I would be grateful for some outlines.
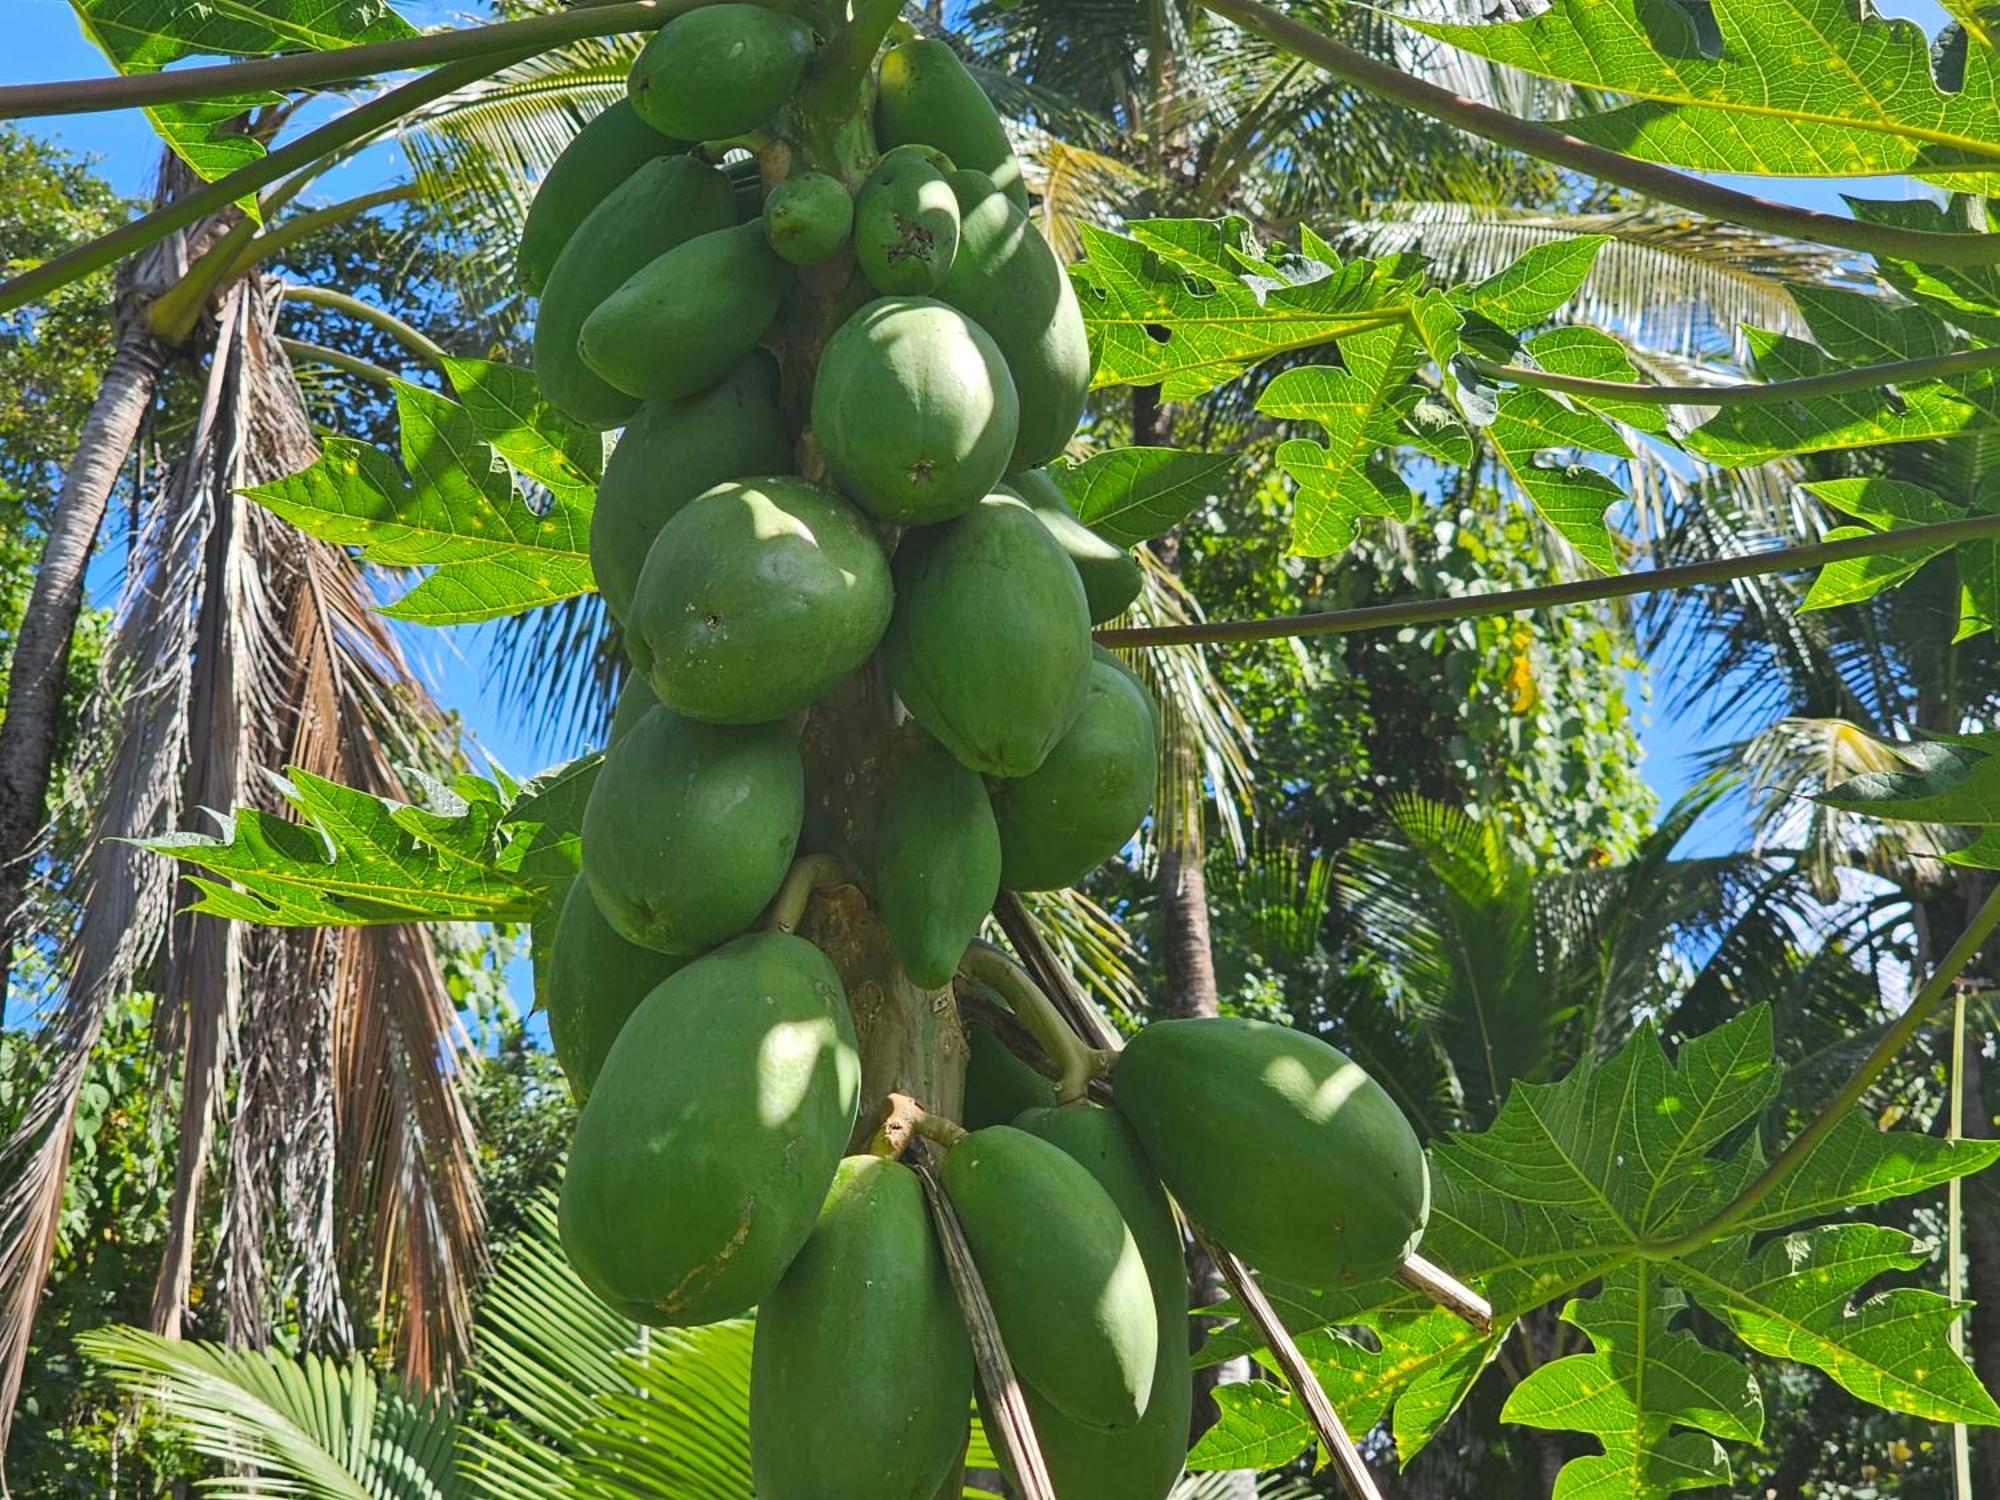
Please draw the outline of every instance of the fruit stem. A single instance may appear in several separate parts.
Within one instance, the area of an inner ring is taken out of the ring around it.
[[[795,934],[813,893],[852,882],[844,863],[835,855],[820,853],[801,856],[795,861],[769,906],[762,925],[767,932]]]
[[[916,1139],[926,1140],[948,1150],[967,1134],[963,1127],[944,1117],[930,1113],[914,1096],[901,1092],[890,1092],[882,1123],[871,1138],[867,1148],[868,1155],[901,1160]]]
[[[814,77],[810,86],[817,101],[850,103],[868,78],[876,56],[902,8],[902,0],[853,0],[851,19],[816,56],[811,65]]]
[[[999,949],[982,942],[974,942],[959,965],[964,974],[994,989],[1028,1028],[1058,1068],[1054,1091],[1057,1103],[1069,1103],[1084,1098],[1092,1080],[1106,1073],[1112,1053],[1093,1049],[1084,1043],[1025,969]]]
[[[1396,1279],[1457,1316],[1482,1334],[1490,1334],[1492,1330],[1492,1308],[1490,1302],[1440,1267],[1418,1255],[1412,1254],[1395,1270]]]

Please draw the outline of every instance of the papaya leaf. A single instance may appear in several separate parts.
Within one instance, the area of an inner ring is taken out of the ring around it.
[[[1929,266],[1885,256],[1876,256],[1877,271],[1894,288],[1945,321],[1986,343],[2000,340],[2000,265]],[[1968,220],[1969,200],[1957,199],[1948,208],[1925,199],[1892,200],[1846,199],[1855,216],[1863,221],[1934,233],[1976,233]]]
[[[2000,757],[1985,745],[1944,739],[1926,739],[1907,744],[1884,744],[1880,747],[1902,762],[1906,770],[1864,772],[1819,795],[1818,800],[1831,807],[1879,818],[1981,827],[2000,827]]]
[[[1059,459],[1047,469],[1081,522],[1118,546],[1130,547],[1166,533],[1218,492],[1237,466],[1236,456],[1157,447],[1129,447],[1097,453],[1078,465]]]
[[[1700,15],[1667,0],[1556,0],[1548,9],[1526,19],[1478,25],[1398,17],[1417,31],[1526,72],[1625,97],[1630,103],[1565,119],[1568,133],[1641,159],[1702,171],[1795,176],[1916,175],[1968,191],[1991,193],[2000,187],[2000,92],[1990,50],[1969,48],[1959,88],[1947,93],[1932,75],[1928,40],[1919,27],[1835,0],[1799,0],[1779,7],[1752,0],[1719,0]]]
[[[396,381],[404,479],[389,456],[353,439],[328,438],[320,459],[299,474],[245,491],[246,495],[322,540],[358,547],[370,561],[396,566],[429,566],[430,573],[382,612],[394,617],[437,625],[493,619],[589,592],[595,587],[587,551],[592,489],[577,477],[589,473],[572,434],[565,432],[492,367],[470,379],[466,406],[422,386]],[[502,454],[537,482],[539,511],[519,492]]]
[[[1606,574],[1619,570],[1617,554],[1605,516],[1609,508],[1628,498],[1613,475],[1578,460],[1592,453],[1623,459],[1631,457],[1630,447],[1614,427],[1603,418],[1537,388],[1518,386],[1502,391],[1487,433],[1509,475],[1553,529],[1571,544],[1583,559]]]
[[[1856,604],[1905,582],[1948,548],[1942,545],[1913,551],[1880,554],[1837,561],[1824,566],[1797,608],[1803,612]],[[1822,540],[1833,541],[1875,534],[1871,527],[1845,526],[1829,529]]]
[[[532,370],[522,366],[484,360],[449,358],[444,361],[446,373],[476,431],[523,474],[553,490],[592,489],[601,478],[605,459],[603,436],[571,421],[550,407]]]
[[[1524,344],[1524,353],[1536,367],[1558,374],[1637,384],[1641,379],[1624,345],[1610,335],[1592,327],[1573,326],[1546,330]],[[1572,395],[1568,398],[1576,405],[1651,436],[1666,438],[1672,437],[1667,408],[1651,403]]]
[[[1513,334],[1545,321],[1570,300],[1589,273],[1602,246],[1612,238],[1607,234],[1574,237],[1538,244],[1486,280],[1455,291],[1453,300]]]

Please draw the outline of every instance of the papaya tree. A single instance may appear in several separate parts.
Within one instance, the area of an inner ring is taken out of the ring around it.
[[[1036,190],[1006,126],[957,54],[886,0],[772,5],[632,0],[423,35],[382,34],[384,6],[275,4],[269,28],[172,5],[166,53],[130,44],[110,4],[83,4],[125,77],[0,91],[0,112],[146,105],[192,176],[153,212],[0,283],[2,312],[195,226],[250,240],[229,207],[498,69],[579,37],[646,32],[625,90],[550,167],[521,231],[520,277],[538,297],[532,366],[436,355],[445,388],[394,379],[400,453],[334,438],[292,473],[240,472],[228,494],[364,560],[423,572],[386,612],[431,625],[497,618],[599,592],[634,668],[606,748],[531,779],[413,778],[415,802],[295,760],[272,803],[240,802],[221,831],[145,841],[188,871],[196,913],[245,928],[398,934],[460,920],[529,922],[556,1054],[580,1103],[558,1218],[569,1266],[614,1313],[644,1326],[708,1326],[756,1309],[748,1458],[762,1496],[942,1496],[962,1489],[974,1402],[1010,1482],[1027,1497],[1165,1496],[1184,1468],[1282,1468],[1313,1448],[1349,1495],[1382,1493],[1358,1434],[1417,1454],[1494,1362],[1516,1369],[1503,1419],[1566,1436],[1553,1494],[1659,1496],[1729,1484],[1730,1446],[1759,1441],[1763,1401],[1740,1352],[1810,1365],[1867,1403],[1962,1429],[2000,1421],[1958,1345],[1961,1302],[1883,1278],[1923,1263],[1914,1238],[1857,1211],[1952,1184],[2000,1156],[1993,1143],[1879,1128],[1860,1105],[1966,974],[2000,920],[2000,894],[1979,905],[1852,1071],[1767,1148],[1784,1077],[1765,1007],[1666,1045],[1651,1025],[1550,1082],[1515,1079],[1482,1125],[1422,1145],[1387,1083],[1308,1031],[1227,1015],[1160,1021],[1124,1038],[1077,984],[1023,896],[1072,886],[1127,845],[1155,801],[1160,708],[1131,662],[1160,647],[1219,647],[1504,616],[1814,570],[1821,599],[1880,594],[1948,550],[1961,565],[1960,634],[1993,630],[1991,509],[1930,505],[1868,474],[1824,496],[1858,523],[1809,544],[1636,570],[1609,518],[1646,454],[1726,469],[1801,454],[1982,438],[1995,420],[2000,243],[1983,219],[2000,142],[1990,34],[1967,15],[1932,72],[1917,34],[1825,0],[1805,28],[1741,4],[1717,7],[1710,38],[1678,10],[1567,0],[1534,17],[1474,26],[1411,18],[1414,32],[1585,92],[1559,127],[1453,93],[1256,0],[1202,0],[1217,24],[1449,129],[1698,214],[1893,267],[1896,302],[1852,287],[1791,287],[1810,339],[1749,329],[1744,379],[1655,384],[1608,332],[1564,319],[1604,238],[1544,241],[1495,273],[1458,284],[1411,253],[1344,257],[1309,223],[1270,243],[1233,215],[1086,228],[1067,272],[1029,217]],[[1257,619],[1120,622],[1141,586],[1130,549],[1173,530],[1215,491],[1231,455],[1099,442],[1090,393],[1129,388],[1184,403],[1271,364],[1256,409],[1284,427],[1294,552],[1324,557],[1421,511],[1406,457],[1460,472],[1490,448],[1515,498],[1568,546],[1576,576],[1535,587]],[[1990,826],[1988,736],[1949,731],[1829,798],[1880,816]],[[1188,1454],[1185,1241],[1205,1247],[1230,1290],[1202,1361],[1249,1355],[1267,1375],[1220,1390],[1221,1419]],[[1915,174],[1951,194],[1948,207],[1858,203],[1844,216],[1762,200],[1688,172]],[[283,144],[225,126],[263,93],[424,66],[430,70]],[[243,266],[232,250],[159,316],[243,308]],[[1533,1316],[1576,1332],[1547,1358],[1524,1333]],[[215,67],[152,71],[196,51],[267,54]],[[1952,857],[2000,864],[1986,836]]]

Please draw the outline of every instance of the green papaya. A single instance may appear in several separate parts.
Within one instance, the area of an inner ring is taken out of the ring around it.
[[[1085,1168],[1053,1144],[1011,1126],[995,1126],[969,1133],[950,1148],[940,1177],[959,1218],[1020,1381],[1072,1420],[1103,1429],[1129,1428],[1143,1416],[1153,1383],[1158,1343],[1157,1318],[1144,1260],[1114,1201]]]
[[[931,1500],[944,1490],[965,1441],[973,1385],[971,1350],[942,1256],[934,1237],[923,1190],[914,1172],[897,1161],[854,1155],[841,1162],[811,1235],[777,1287],[759,1308],[754,1339],[750,1399],[750,1446],[755,1489],[761,1500]]]
[[[545,172],[524,220],[517,247],[516,280],[532,294],[540,294],[559,254],[583,219],[608,195],[648,161],[688,150],[688,143],[666,138],[637,115],[628,100],[620,99],[601,111],[582,127]]]
[[[810,423],[831,477],[843,491],[881,519],[904,524],[940,521],[967,510],[1001,478],[1016,443],[1018,400],[1004,360],[989,334],[958,311],[930,298],[884,297],[866,304],[845,321],[825,346],[814,383]]]
[[[893,562],[898,605],[884,644],[892,685],[910,713],[968,769],[999,777],[1023,777],[1037,768],[1068,729],[1083,702],[1090,675],[1091,646],[1087,608],[1081,582],[1066,556],[1025,504],[1010,496],[992,495],[954,521],[906,533]]]
[[[827,259],[848,242],[854,223],[855,203],[844,184],[828,174],[810,171],[795,174],[774,187],[763,205],[763,228],[769,244],[780,257],[794,265],[812,264]]]
[[[727,726],[704,724],[658,706],[647,714],[607,751],[586,804],[583,822],[583,873],[605,918],[626,940],[665,953],[698,954],[749,925],[773,898],[793,858],[804,812],[803,766],[796,743],[785,725]]]
[[[629,625],[633,592],[655,535],[687,502],[720,482],[740,475],[783,472],[792,466],[793,447],[777,408],[774,373],[766,357],[754,353],[717,385],[683,399],[644,403],[626,426],[605,468],[591,516],[590,551],[597,587],[614,619]]]
[[[1141,1421],[1121,1431],[1107,1432],[1075,1422],[1031,1390],[1027,1393],[1034,1427],[1057,1494],[1065,1500],[1165,1500],[1183,1471],[1188,1444],[1193,1385],[1190,1368],[1187,1274],[1180,1233],[1165,1195],[1134,1133],[1116,1112],[1088,1102],[1030,1109],[1014,1122],[1016,1127],[1055,1145],[1085,1168],[1104,1188],[1132,1232],[1148,1274],[1157,1321],[1159,1348],[1151,1394]]]
[[[629,394],[603,381],[578,355],[578,339],[588,317],[633,274],[663,252],[735,222],[735,208],[728,180],[720,171],[690,156],[670,156],[645,163],[590,211],[554,261],[540,299],[534,333],[534,367],[542,391],[557,410],[588,427],[604,430],[625,423],[639,403]]]
[[[642,676],[635,672],[627,672],[621,684],[608,732],[607,747],[623,739],[646,713],[658,706],[658,700]]]
[[[551,1045],[576,1100],[584,1102],[611,1046],[629,1015],[656,985],[683,966],[687,959],[662,954],[625,941],[603,918],[585,880],[571,880],[555,933],[547,972],[546,1005]]]
[[[1013,1123],[1023,1111],[1051,1103],[1053,1083],[1017,1055],[993,1029],[974,1016],[966,1020],[968,1051],[961,1121],[969,1130],[979,1130],[991,1125]]]
[[[645,1324],[691,1326],[741,1314],[770,1294],[812,1230],[856,1118],[860,1064],[844,994],[831,962],[808,942],[784,933],[759,933],[738,938],[681,969],[650,992],[621,1029],[577,1121],[559,1204],[559,1235],[570,1262],[587,1284],[620,1313]]]
[[[1151,807],[1157,774],[1158,716],[1150,696],[1132,673],[1102,650],[1093,652],[1083,703],[1065,732],[1035,771],[997,787],[992,801],[1002,844],[1002,884],[1014,890],[1056,889],[1073,884],[1125,845]]]
[[[1144,1027],[1122,1052],[1113,1075],[1118,1106],[1135,1130],[1160,1177],[1198,1226],[1270,1277],[1330,1290],[1391,1272],[1416,1249],[1428,1215],[1429,1179],[1422,1146],[1394,1101],[1358,1064],[1319,1039],[1284,1026],[1231,1017],[1160,1021]]]
[[[953,265],[960,238],[960,203],[945,176],[923,148],[903,147],[887,152],[855,197],[854,239],[856,262],[871,285],[884,294],[925,294],[937,288]]]
[[[1017,390],[1021,410],[1013,467],[1043,464],[1062,452],[1077,428],[1091,383],[1092,361],[1085,323],[1069,277],[1046,240],[1025,215],[983,172],[959,169],[948,180],[960,207],[962,222],[958,251],[935,294],[991,333],[1006,360]]]
[[[883,805],[875,834],[874,875],[882,917],[893,951],[909,977],[925,989],[947,986],[998,892],[1000,871],[1000,839],[984,782],[933,742],[897,770]]]
[[[680,714],[714,723],[747,724],[779,719],[810,706],[870,657],[888,624],[892,603],[889,563],[872,529],[858,511],[836,492],[794,476],[776,475],[721,483],[686,504],[658,531],[637,584],[625,639],[628,654],[663,703]]]
[[[809,27],[778,10],[752,4],[716,4],[695,9],[673,19],[654,33],[633,63],[627,79],[628,97],[641,117],[663,134],[693,141],[716,141],[744,134],[764,122],[788,100],[797,88],[814,41]]]
[[[685,241],[636,270],[587,316],[578,338],[578,353],[591,371],[618,390],[650,400],[684,398],[712,385],[754,348],[774,318],[792,276],[792,268],[772,251],[759,221],[716,230]]]
[[[1124,612],[1136,599],[1143,585],[1142,571],[1132,554],[1099,536],[1076,517],[1058,486],[1044,469],[1036,468],[1010,472],[1000,490],[1018,496],[1032,509],[1068,555],[1083,583],[1092,624],[1102,623]]]
[[[912,39],[890,48],[880,64],[876,110],[876,138],[883,148],[921,142],[942,150],[960,167],[986,172],[1025,213],[1029,205],[1025,184],[998,112],[948,44],[934,39]]]

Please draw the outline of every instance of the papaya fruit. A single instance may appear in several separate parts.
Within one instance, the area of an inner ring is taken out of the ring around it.
[[[1073,884],[1125,845],[1150,809],[1156,784],[1158,727],[1154,703],[1138,679],[1101,648],[1093,648],[1084,701],[1066,731],[1034,771],[996,787],[993,802],[1002,848],[1002,884],[1014,890],[1056,889]]]
[[[961,168],[948,179],[962,214],[958,251],[935,294],[990,332],[1006,360],[1018,394],[1020,413],[1013,468],[1046,463],[1065,449],[1083,413],[1093,368],[1087,330],[1068,275],[1039,231],[985,173]]]
[[[792,445],[776,405],[775,372],[762,354],[753,354],[715,386],[682,399],[644,403],[625,428],[605,468],[591,517],[590,551],[597,587],[614,619],[629,625],[633,592],[655,535],[687,502],[717,484],[739,475],[783,472],[792,466]]]
[[[1165,1195],[1134,1133],[1116,1112],[1088,1102],[1029,1109],[1014,1122],[1016,1127],[1055,1145],[1090,1172],[1117,1206],[1140,1251],[1152,1291],[1160,1343],[1154,1379],[1144,1416],[1130,1428],[1108,1433],[1073,1421],[1031,1390],[1027,1394],[1034,1426],[1057,1494],[1065,1500],[1164,1500],[1184,1470],[1192,1399],[1187,1276],[1180,1233]]]
[[[1259,1271],[1313,1288],[1330,1289],[1390,1273],[1418,1246],[1429,1210],[1429,1179],[1423,1150],[1409,1124],[1386,1091],[1350,1058],[1318,1039],[1292,1028],[1235,1017],[1160,1021],[1143,1028],[1124,1049],[1112,1074],[1118,1107],[1133,1127],[1162,1180],[1197,1224]]]
[[[780,11],[755,4],[716,4],[690,11],[661,26],[640,52],[627,75],[628,96],[638,114],[662,134],[691,141],[716,141],[747,133],[775,113],[795,92],[814,43],[809,27]]]
[[[803,764],[786,725],[718,726],[687,719],[662,706],[651,710],[607,751],[586,803],[583,822],[583,873],[606,920],[625,940],[665,953],[693,955],[746,928],[773,898],[793,858],[804,812]]]
[[[762,223],[767,240],[779,256],[793,265],[814,264],[831,256],[849,241],[855,218],[855,202],[844,184],[828,174],[810,171],[797,173],[776,185],[764,202]]]
[[[998,112],[949,45],[935,39],[912,39],[891,47],[880,63],[875,117],[877,142],[884,148],[922,142],[943,151],[959,167],[985,172],[1025,212],[1029,205],[1025,184]]]
[[[540,295],[558,254],[590,211],[644,164],[656,158],[686,151],[690,143],[668,139],[640,118],[628,100],[620,99],[598,113],[580,129],[544,174],[523,223],[516,251],[516,279],[530,293]]]
[[[1042,468],[1011,472],[1000,487],[1001,492],[1015,494],[1031,508],[1070,558],[1083,584],[1092,624],[1102,623],[1124,612],[1138,596],[1144,580],[1138,563],[1129,552],[1104,539],[1077,518],[1057,484]]]
[[[1023,1384],[1074,1421],[1104,1429],[1128,1428],[1141,1419],[1151,1392],[1159,1332],[1145,1262],[1116,1205],[1093,1176],[1061,1149],[1020,1129],[1002,1125],[968,1133],[950,1148],[940,1178],[956,1210],[1016,1372]]]
[[[754,1339],[750,1399],[751,1460],[756,1494],[763,1500],[932,1500],[946,1487],[965,1441],[974,1378],[970,1347],[918,1178],[899,1161],[852,1155],[841,1162],[810,1238],[758,1312]]]
[[[589,313],[582,325],[576,346],[585,365],[612,388],[649,400],[684,398],[713,384],[754,349],[775,316],[793,271],[771,248],[758,221],[715,230],[684,241],[636,270]]]
[[[724,481],[686,504],[659,529],[635,589],[625,642],[628,654],[664,704],[678,713],[713,723],[750,724],[779,719],[808,707],[869,658],[886,628],[893,605],[889,563],[868,522],[836,492],[793,475]]]
[[[1012,1124],[1024,1111],[1051,1103],[1053,1083],[1013,1052],[998,1034],[974,1016],[966,1020],[968,1051],[961,1122],[971,1131],[998,1124]]]
[[[923,147],[900,147],[887,152],[855,196],[854,243],[857,264],[873,287],[884,294],[925,294],[939,287],[953,264],[960,238],[960,203],[945,176]]]
[[[1018,421],[1017,397],[1003,357],[985,330],[942,302],[920,297],[882,297],[863,306],[843,323],[824,348],[814,384],[810,422],[830,475],[839,488],[879,518],[902,524],[941,521],[968,509],[1000,479],[1014,450]]]
[[[552,1049],[578,1103],[584,1102],[613,1042],[628,1016],[654,987],[685,964],[687,959],[662,954],[625,941],[603,918],[585,880],[571,880],[555,932],[547,973],[546,1008]]]
[[[876,832],[873,866],[879,905],[893,952],[909,977],[925,989],[947,986],[998,892],[1001,860],[999,836],[983,780],[932,742],[899,768],[884,800]]]
[[[647,712],[659,705],[656,697],[642,675],[635,672],[627,672],[621,685],[608,732],[607,747],[620,741]]]
[[[859,1059],[844,994],[830,961],[806,941],[780,932],[742,936],[689,964],[650,991],[620,1031],[576,1123],[559,1205],[559,1234],[569,1261],[588,1285],[623,1315],[650,1325],[691,1326],[741,1314],[770,1294],[812,1230],[854,1123],[859,1091]]]
[[[910,713],[968,769],[996,777],[1023,777],[1036,769],[1067,730],[1082,704],[1090,675],[1091,645],[1085,596],[1074,567],[1026,505],[1011,496],[991,495],[952,522],[905,533],[893,563],[898,605],[883,646],[892,684]]]
[[[579,335],[589,316],[635,272],[684,241],[723,229],[736,221],[732,190],[724,173],[684,154],[644,163],[585,216],[551,267],[539,301],[533,343],[534,370],[543,392],[554,408],[585,426],[603,430],[623,424],[639,404],[632,395],[609,384],[584,363],[578,352]]]

